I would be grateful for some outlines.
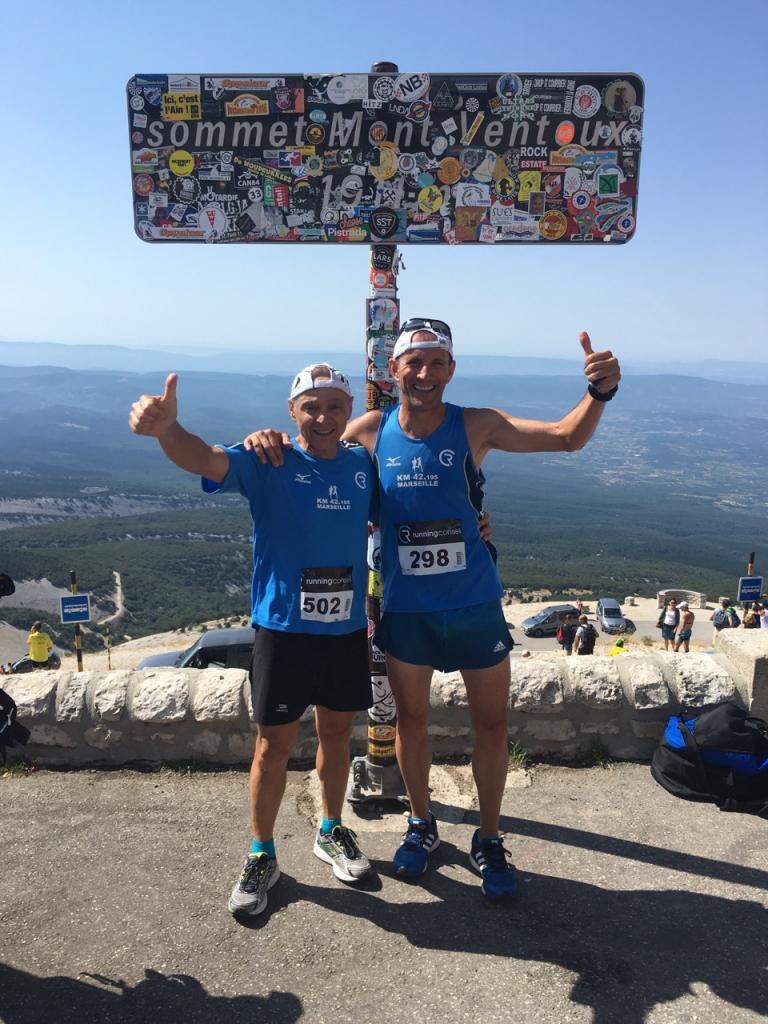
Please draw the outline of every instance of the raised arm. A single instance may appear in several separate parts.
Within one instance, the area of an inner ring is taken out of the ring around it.
[[[135,434],[156,437],[168,459],[182,469],[220,483],[225,479],[230,461],[225,451],[209,445],[197,436],[186,431],[177,421],[178,407],[176,393],[178,374],[172,373],[167,376],[163,395],[143,395],[132,405],[128,423]]]
[[[520,419],[498,409],[466,409],[465,416],[467,434],[475,461],[479,465],[489,450],[496,449],[509,452],[573,451],[584,447],[595,431],[606,404],[587,392],[579,403],[558,421]],[[585,356],[584,372],[589,386],[601,394],[607,394],[617,386],[621,375],[618,361],[609,350],[593,352],[589,335],[584,331],[578,336]]]

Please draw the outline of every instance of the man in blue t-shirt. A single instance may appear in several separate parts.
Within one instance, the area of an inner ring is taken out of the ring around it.
[[[455,371],[451,330],[444,321],[414,317],[402,324],[388,367],[399,388],[400,402],[393,409],[370,411],[350,423],[343,438],[362,444],[375,460],[380,482],[384,613],[375,640],[386,651],[388,678],[397,703],[397,755],[411,807],[408,830],[394,857],[394,872],[405,879],[419,877],[427,868],[429,855],[439,844],[437,824],[429,808],[430,747],[428,733],[432,670],[461,671],[466,687],[475,740],[472,762],[480,809],[480,826],[472,838],[470,861],[481,876],[483,893],[490,899],[504,899],[516,892],[516,878],[497,830],[508,765],[509,632],[500,608],[501,586],[490,553],[477,534],[477,514],[483,480],[480,467],[490,449],[518,453],[580,450],[594,433],[606,404],[618,390],[620,366],[610,351],[593,352],[588,334],[580,334],[588,390],[578,404],[557,422],[526,420],[494,408],[462,408],[445,403],[442,396]],[[275,431],[260,431],[245,440],[262,457],[278,465],[285,438]]]
[[[285,787],[287,764],[298,734],[300,719],[307,707],[314,704],[318,741],[317,766],[324,808],[313,851],[345,882],[358,882],[372,871],[352,832],[342,824],[341,815],[350,762],[349,742],[354,715],[372,706],[365,611],[367,530],[374,490],[374,470],[365,448],[344,448],[339,442],[351,415],[352,397],[348,379],[328,364],[316,364],[301,371],[292,382],[288,406],[298,430],[281,470],[262,463],[242,446],[214,447],[186,431],[177,421],[177,374],[168,375],[163,395],[143,396],[133,405],[129,422],[133,432],[156,437],[167,457],[179,467],[201,476],[204,492],[237,491],[248,500],[253,521],[252,621],[257,630],[250,670],[254,713],[258,728],[249,786],[253,840],[245,865],[227,903],[232,914],[253,916],[266,909],[268,889],[280,878],[272,833]]]

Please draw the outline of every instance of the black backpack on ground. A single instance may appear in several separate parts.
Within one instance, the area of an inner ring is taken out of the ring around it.
[[[16,721],[17,708],[15,703],[7,692],[0,688],[0,758],[4,764],[6,757],[6,749],[17,744],[26,744],[30,735],[29,731]]]
[[[768,819],[768,723],[761,719],[752,717],[733,699],[670,717],[662,740],[652,759],[651,774],[658,783],[674,796],[692,801],[716,803],[720,810],[748,813]]]

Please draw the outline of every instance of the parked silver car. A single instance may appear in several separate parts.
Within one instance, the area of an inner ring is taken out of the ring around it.
[[[633,622],[623,615],[620,604],[614,599],[609,597],[602,597],[597,600],[596,611],[596,616],[602,632],[608,634],[629,634],[634,633],[636,628]]]
[[[524,634],[533,637],[554,637],[558,629],[564,622],[566,615],[572,615],[573,625],[578,625],[579,612],[573,605],[567,604],[549,606],[538,613],[525,619],[521,624]]]

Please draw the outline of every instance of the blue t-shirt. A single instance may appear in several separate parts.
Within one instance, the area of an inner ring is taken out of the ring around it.
[[[262,465],[256,456],[239,445],[223,448],[229,458],[228,473],[221,485],[204,478],[202,484],[205,493],[238,492],[248,499],[253,523],[252,624],[278,631],[333,635],[347,634],[366,627],[365,600],[367,581],[367,531],[375,478],[370,458],[364,448],[340,448],[335,459],[319,459],[295,445],[284,451],[284,466]]]
[[[443,423],[425,439],[412,439],[401,430],[398,420],[399,405],[383,410],[374,453],[380,485],[384,611],[399,612],[440,611],[461,608],[498,599],[503,592],[491,552],[479,536],[478,515],[481,507],[483,476],[474,464],[468,444],[462,408],[447,403]]]

